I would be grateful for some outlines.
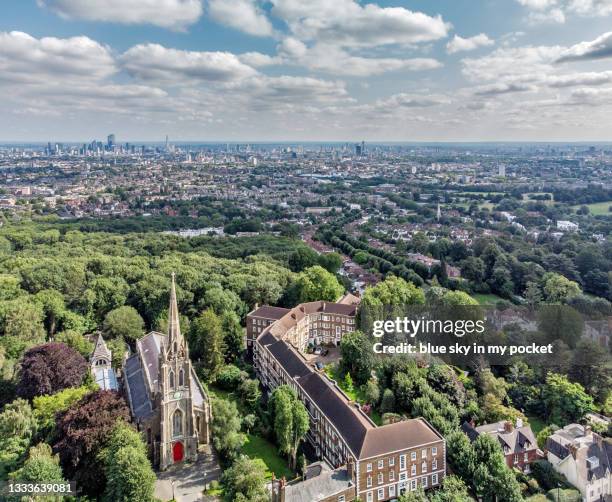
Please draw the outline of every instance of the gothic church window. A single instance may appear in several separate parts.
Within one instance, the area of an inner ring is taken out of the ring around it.
[[[178,436],[182,435],[183,426],[182,422],[183,414],[181,410],[178,409],[174,412],[172,421],[173,425],[173,436]]]
[[[171,389],[174,389],[175,385],[175,380],[174,373],[172,370],[169,374],[169,385]]]

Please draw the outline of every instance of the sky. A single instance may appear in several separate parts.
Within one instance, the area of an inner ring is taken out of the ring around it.
[[[1,0],[0,9],[0,141],[90,141],[114,133],[119,142],[175,140],[196,141],[612,141],[612,0],[406,0],[362,2],[355,0]]]

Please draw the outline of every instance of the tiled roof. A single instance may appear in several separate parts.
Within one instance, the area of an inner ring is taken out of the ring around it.
[[[125,361],[124,372],[125,378],[128,388],[128,397],[130,406],[133,414],[137,420],[141,420],[147,418],[153,414],[153,407],[148,394],[145,382],[145,377],[141,367],[138,354],[134,354]]]
[[[377,456],[391,452],[419,447],[419,446],[439,441],[443,441],[443,437],[422,418],[416,418],[369,429],[366,434],[360,454],[359,458],[363,459]]]

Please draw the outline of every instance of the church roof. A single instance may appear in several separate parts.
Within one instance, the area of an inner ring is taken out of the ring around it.
[[[108,348],[100,332],[96,338],[95,347],[90,359],[93,361],[100,358],[106,358],[110,364],[112,353]]]
[[[147,389],[145,382],[145,377],[138,354],[134,354],[126,360],[124,367],[124,373],[126,382],[130,407],[133,414],[137,420],[146,419],[154,413],[153,408]]]

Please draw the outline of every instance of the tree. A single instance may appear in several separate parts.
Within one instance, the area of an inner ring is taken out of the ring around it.
[[[527,283],[527,286],[524,293],[524,295],[528,305],[533,308],[541,303],[542,299],[542,293],[540,287],[536,282],[531,281]]]
[[[583,339],[578,342],[572,354],[571,366],[569,372],[569,377],[574,381],[581,384],[589,394],[597,398],[599,402],[603,402],[609,394],[612,386],[612,368],[610,362],[609,352],[599,344],[591,340]]]
[[[11,481],[18,483],[65,483],[59,461],[59,455],[53,455],[50,446],[45,443],[41,443],[29,449],[28,457],[21,468],[10,474]],[[27,498],[33,502],[60,502],[64,498],[61,496],[47,496],[41,497]]]
[[[38,432],[39,436],[50,437],[56,425],[56,416],[60,413],[65,411],[75,403],[81,399],[87,394],[97,389],[96,383],[88,386],[86,385],[79,387],[70,387],[51,395],[45,395],[34,397],[33,402],[34,415],[36,419]]]
[[[565,303],[570,299],[582,293],[578,284],[555,272],[547,272],[542,278],[542,288],[544,295],[544,301],[551,303]]]
[[[6,301],[0,303],[0,332],[3,336],[0,339],[0,343],[5,347],[7,356],[13,359],[18,359],[27,348],[45,341],[44,315],[42,307],[39,303],[26,299],[20,298],[14,300]]]
[[[297,452],[299,445],[309,428],[309,420],[307,410],[297,396],[296,392],[289,386],[283,385],[276,388],[272,394],[271,403],[274,419],[274,429],[280,451],[288,455],[289,459],[289,465],[291,469],[296,469]]]
[[[130,411],[124,399],[114,391],[101,390],[91,393],[75,403],[63,413],[58,415],[56,425],[57,432],[56,436],[57,440],[53,446],[54,451],[59,453],[62,467],[68,479],[74,479],[82,491],[89,496],[96,496],[104,492],[105,482],[103,458],[98,455],[101,449],[106,442],[118,421],[130,422]]]
[[[392,389],[385,389],[383,393],[382,400],[381,399],[380,409],[381,413],[391,413],[395,411],[395,398]]]
[[[299,303],[315,301],[324,301],[335,302],[343,293],[344,289],[335,276],[319,265],[315,265],[306,269],[299,273],[295,282]]]
[[[380,390],[377,381],[371,378],[365,385],[363,391],[367,403],[376,406],[380,399]]]
[[[434,492],[430,497],[430,502],[471,502],[472,500],[468,492],[467,486],[463,480],[457,476],[450,475],[445,477],[442,483],[442,488]]]
[[[18,399],[6,405],[0,415],[0,479],[4,479],[7,473],[14,470],[20,459],[25,453],[30,445],[32,439],[36,432],[36,423],[32,409],[27,401],[21,399]]]
[[[575,348],[582,335],[584,327],[584,319],[574,308],[563,305],[544,305],[538,309],[538,328],[544,334],[546,343],[553,343],[561,341],[571,348]]]
[[[144,330],[144,322],[137,310],[130,306],[123,306],[110,311],[106,316],[104,320],[103,327],[104,334],[109,338],[121,338],[128,342],[133,342],[142,337]]]
[[[74,330],[67,330],[59,333],[55,336],[55,341],[58,342],[64,343],[78,352],[84,357],[89,357],[92,353],[94,349],[94,344],[79,332]]]
[[[342,256],[335,252],[331,252],[320,254],[318,260],[319,264],[329,272],[335,274],[342,265]]]
[[[222,478],[222,482],[224,486],[224,499],[228,502],[269,502],[269,493],[267,492],[265,475],[266,471],[266,467],[260,459],[252,460],[245,456],[240,456],[229,469],[224,472]]]
[[[371,287],[366,288],[362,301],[362,305],[368,307],[388,305],[417,305],[425,303],[425,297],[423,291],[404,279],[393,276],[389,276],[383,281]]]
[[[148,502],[153,500],[154,483],[156,479],[147,456],[146,448],[139,433],[126,423],[118,422],[113,429],[104,449],[99,453],[104,461],[104,468],[107,482],[103,500],[110,502],[119,501],[130,502]]]
[[[251,411],[255,411],[259,403],[261,396],[261,391],[259,385],[259,381],[256,379],[249,379],[247,378],[243,380],[238,389],[239,394],[243,402],[247,407]]]
[[[299,272],[309,267],[319,264],[319,256],[317,252],[310,248],[305,246],[302,246],[289,255],[288,264],[290,269],[295,272]]]
[[[341,362],[341,367],[345,372],[349,372],[352,376],[357,384],[363,384],[370,379],[374,363],[371,343],[365,334],[359,331],[355,331],[344,334],[340,344]]]
[[[354,391],[353,381],[351,376],[349,372],[348,371],[345,375],[343,383],[344,385],[345,390],[350,393]]]
[[[232,362],[238,359],[244,351],[245,347],[245,336],[238,317],[234,312],[226,312],[221,316],[221,321],[224,338],[224,354],[226,363]]]
[[[86,361],[77,351],[62,343],[49,343],[32,348],[24,354],[18,376],[19,380],[17,387],[18,396],[28,399],[45,394],[52,394],[63,389],[80,385],[88,371],[88,366]]]
[[[549,372],[546,377],[546,382],[543,389],[542,398],[551,421],[560,425],[580,421],[587,412],[593,411],[594,407],[593,398],[586,393],[582,385],[570,382],[567,377],[556,373]]]
[[[463,432],[457,430],[450,433],[447,437],[447,454],[449,462],[457,474],[464,479],[471,479],[475,469],[476,461],[473,449],[469,439]]]
[[[225,463],[229,463],[237,457],[239,452],[246,440],[246,436],[240,432],[241,426],[241,422],[235,402],[219,398],[213,398],[212,403],[213,412],[212,431],[213,443],[220,456],[221,461]]]
[[[192,359],[196,360],[196,365],[202,378],[208,382],[214,381],[224,362],[223,355],[224,351],[223,340],[223,331],[221,321],[211,308],[204,311],[192,322],[189,333],[189,345]]]
[[[428,502],[428,499],[422,487],[418,487],[415,491],[406,491],[398,497],[398,502]]]

